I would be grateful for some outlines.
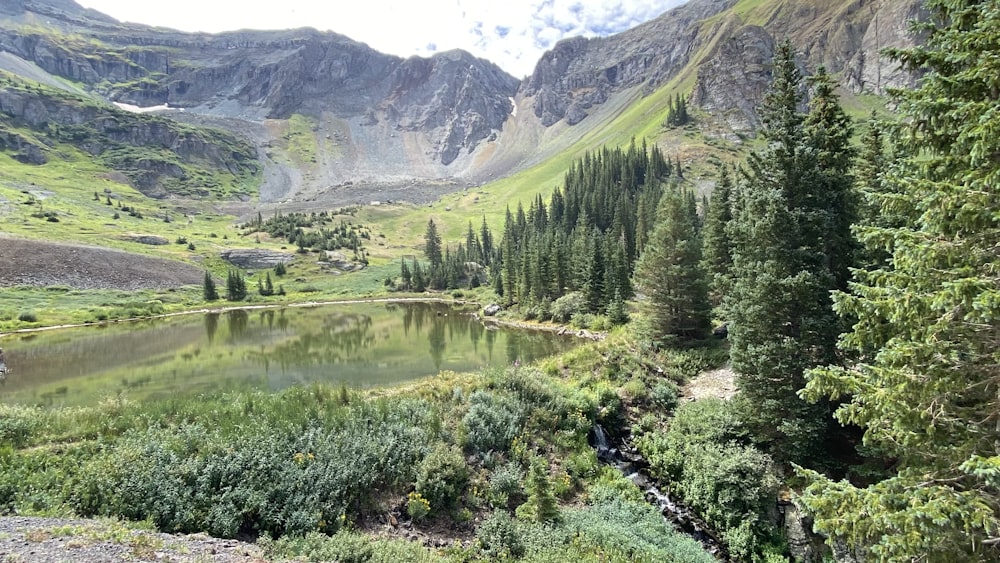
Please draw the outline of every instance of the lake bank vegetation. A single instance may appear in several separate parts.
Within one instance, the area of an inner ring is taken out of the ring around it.
[[[651,401],[647,388],[655,388],[658,404],[673,407],[677,384],[721,358],[718,348],[665,354],[656,362],[642,356],[620,335],[603,342],[595,342],[536,366],[512,366],[467,376],[445,374],[406,388],[363,392],[322,385],[292,388],[275,394],[254,392],[208,395],[197,401],[160,400],[137,403],[114,397],[94,407],[51,409],[2,405],[0,503],[5,512],[57,515],[109,516],[150,522],[165,532],[206,532],[221,537],[269,537],[263,544],[277,556],[294,554],[337,559],[353,553],[362,560],[390,560],[399,553],[420,553],[419,558],[563,560],[567,551],[580,560],[712,561],[696,542],[671,530],[655,509],[644,502],[640,491],[612,468],[600,464],[587,438],[595,424],[624,429],[631,409]],[[433,550],[398,541],[412,534],[443,539],[445,546]],[[366,535],[374,532],[387,538],[372,543]]]

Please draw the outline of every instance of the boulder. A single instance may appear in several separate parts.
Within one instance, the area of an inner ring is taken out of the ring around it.
[[[489,317],[497,315],[502,309],[501,305],[495,304],[490,304],[484,308],[483,313],[484,315]]]
[[[275,267],[280,263],[285,264],[291,262],[294,258],[293,254],[282,252],[263,249],[232,249],[224,251],[220,254],[221,258],[238,267],[244,269],[267,269]]]
[[[325,251],[325,260],[320,261],[321,266],[333,269],[339,272],[350,272],[363,270],[366,266],[364,263],[355,261],[351,259],[345,254],[339,251]]]

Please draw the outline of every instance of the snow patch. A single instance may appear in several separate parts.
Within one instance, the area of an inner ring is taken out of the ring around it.
[[[515,101],[513,97],[508,98],[512,105],[511,117],[516,117],[517,113],[517,106]]]
[[[142,107],[130,104],[119,102],[114,102],[114,105],[123,110],[134,113],[147,113],[157,111],[168,111],[166,110],[184,111],[183,108],[171,108],[168,104],[164,104],[157,106]]]

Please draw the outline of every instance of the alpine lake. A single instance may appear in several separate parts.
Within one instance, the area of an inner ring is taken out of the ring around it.
[[[116,396],[130,400],[195,399],[201,394],[254,389],[275,391],[292,386],[319,382],[351,388],[390,386],[448,371],[462,372],[535,360],[571,349],[579,339],[542,331],[493,326],[473,316],[476,307],[423,302],[381,302],[232,310],[5,335],[0,339],[9,372],[0,383],[0,402],[44,406],[88,406]]]

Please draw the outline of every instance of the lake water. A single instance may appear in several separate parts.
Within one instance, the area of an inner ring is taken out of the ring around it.
[[[578,343],[573,338],[546,332],[488,328],[470,315],[475,309],[462,309],[436,303],[409,302],[324,305],[187,315],[161,319],[8,335],[0,340],[10,372],[0,386],[0,402],[49,405],[89,405],[119,393],[136,400],[170,397],[192,397],[213,391],[252,389],[276,390],[308,382],[342,383],[352,388],[390,385],[450,370],[463,373],[484,367],[530,361],[570,349]]]

